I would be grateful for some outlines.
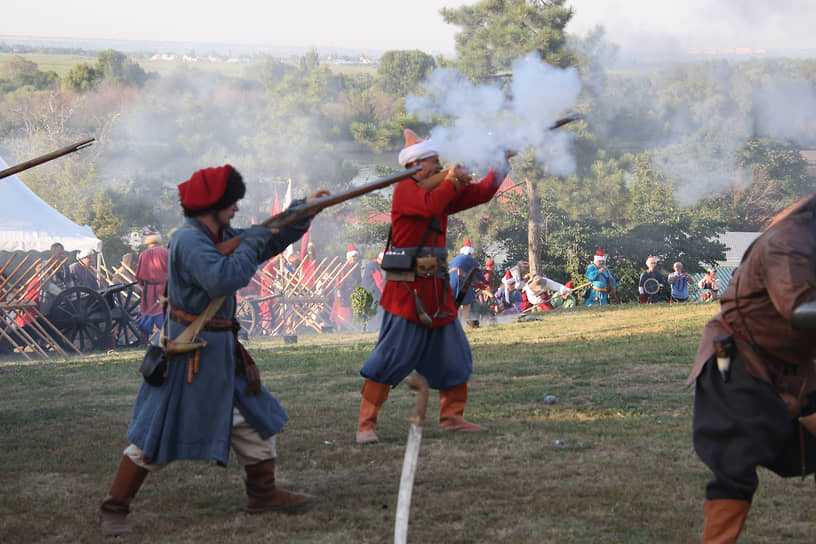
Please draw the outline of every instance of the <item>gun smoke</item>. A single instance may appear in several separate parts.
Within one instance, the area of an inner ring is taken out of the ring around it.
[[[581,89],[581,83],[577,70],[555,68],[543,63],[536,52],[514,61],[512,80],[506,93],[499,85],[473,84],[462,74],[452,69],[438,69],[431,73],[423,84],[424,96],[411,95],[405,100],[408,114],[415,114],[424,122],[441,122],[432,128],[430,137],[437,144],[443,157],[461,162],[474,169],[488,168],[503,163],[505,150],[527,151],[532,150],[539,162],[546,164],[551,172],[558,175],[568,175],[574,172],[576,165],[571,146],[574,137],[572,133],[548,129],[555,121],[574,108]]]

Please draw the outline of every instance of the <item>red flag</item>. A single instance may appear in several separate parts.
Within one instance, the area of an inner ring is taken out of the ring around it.
[[[307,232],[303,236],[301,240],[302,241],[300,251],[300,258],[302,261],[305,257],[307,252],[307,248],[309,233],[311,229],[311,224]]]
[[[276,191],[275,195],[271,213],[273,214],[271,215],[276,215],[281,212],[280,211],[280,206],[278,196]]]

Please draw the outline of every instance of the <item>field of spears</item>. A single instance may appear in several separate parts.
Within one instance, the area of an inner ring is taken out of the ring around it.
[[[488,433],[448,433],[438,428],[437,392],[431,391],[420,442],[406,525],[408,543],[684,543],[700,541],[704,487],[710,475],[693,451],[691,440],[693,390],[685,385],[703,325],[717,309],[717,304],[624,305],[545,312],[533,320],[466,329],[475,358],[466,418],[488,427]],[[227,468],[181,461],[148,478],[131,507],[135,533],[122,541],[183,542],[393,543],[400,483],[416,394],[402,383],[381,412],[377,430],[381,442],[362,446],[354,441],[362,382],[358,370],[376,343],[375,331],[322,334],[301,332],[297,344],[286,344],[282,337],[251,336],[248,345],[258,363],[263,380],[292,418],[278,438],[278,477],[280,485],[319,496],[316,506],[305,515],[244,514],[243,471],[232,458]],[[87,354],[67,352],[44,359],[10,354],[0,359],[0,534],[5,542],[99,542],[98,508],[126,442],[125,431],[141,376],[137,373],[144,349],[127,347]],[[813,542],[807,504],[812,504],[813,478],[785,481],[761,468],[760,485],[746,525],[745,542]]]

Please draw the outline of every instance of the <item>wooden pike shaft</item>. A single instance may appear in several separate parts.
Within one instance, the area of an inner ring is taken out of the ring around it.
[[[426,412],[429,392],[427,381],[421,375],[415,374],[404,380],[408,385],[417,392],[417,398],[413,412],[402,470],[397,504],[394,537],[395,544],[407,544],[407,532],[414,478],[415,476],[422,434],[422,426]]]
[[[13,293],[18,290],[26,291],[31,280],[36,274],[36,266],[41,261],[34,259],[25,270],[14,282],[10,287],[6,287],[6,289],[9,293]],[[18,292],[15,296],[19,296]],[[35,272],[32,274],[32,270]]]
[[[36,271],[36,267],[42,261],[36,261],[29,267],[12,287],[7,288],[7,299],[14,300],[18,298],[24,299],[30,289],[32,281],[38,280],[40,283],[40,287],[46,283],[45,277],[47,273],[51,272],[53,266],[56,261],[50,256],[45,265],[43,265],[40,271]],[[35,269],[34,273],[30,274],[32,269]]]
[[[0,269],[0,280],[2,280],[4,276],[2,275],[5,273],[6,269],[12,262],[16,257],[18,253],[18,251],[14,251],[11,255],[6,261]]]
[[[0,287],[8,291],[12,289],[7,286],[11,280],[29,259],[31,255],[25,255],[21,261],[11,272],[7,274],[5,278],[0,278]]]

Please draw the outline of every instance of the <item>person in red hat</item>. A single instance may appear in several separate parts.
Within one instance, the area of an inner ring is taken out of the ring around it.
[[[399,153],[399,164],[406,168],[422,165],[422,171],[396,185],[393,197],[391,239],[393,249],[416,254],[417,268],[397,274],[387,271],[386,283],[380,303],[385,312],[377,345],[361,369],[361,375],[365,378],[358,420],[356,439],[358,443],[370,443],[378,440],[375,430],[379,410],[387,399],[390,387],[396,385],[414,370],[425,377],[431,388],[440,390],[440,424],[443,429],[457,431],[483,431],[483,427],[466,420],[463,415],[468,395],[468,381],[472,372],[472,355],[465,333],[458,319],[453,293],[448,282],[446,236],[449,215],[490,201],[509,170],[507,159],[512,153],[507,154],[502,164],[477,183],[471,183],[469,173],[463,168],[455,165],[448,169],[439,185],[429,190],[418,184],[442,172],[438,149],[432,140],[422,140],[410,130],[405,130],[406,146]]]
[[[100,527],[105,536],[127,535],[133,529],[127,518],[131,502],[148,474],[159,470],[174,460],[202,460],[226,466],[231,448],[246,472],[247,511],[251,512],[274,511],[298,512],[307,508],[314,497],[280,489],[275,483],[276,435],[288,420],[285,410],[261,383],[257,367],[238,341],[234,318],[236,292],[250,281],[259,265],[301,237],[309,227],[308,219],[275,231],[258,225],[245,229],[232,228],[231,223],[246,189],[242,177],[231,165],[198,170],[178,187],[185,224],[172,237],[168,258],[169,338],[177,338],[214,298],[225,297],[214,317],[205,323],[199,335],[206,344],[192,352],[171,356],[165,380],[159,386],[142,382],[135,401],[127,433],[130,445],[125,449],[112,485],[100,508]],[[215,244],[238,236],[241,242],[230,256],[222,255]],[[329,195],[326,190],[318,190],[307,198],[312,200]]]
[[[550,301],[554,309],[562,308],[563,309],[574,308],[577,303],[573,288],[574,290],[574,285],[572,281],[568,281],[563,286],[568,290],[559,296],[553,296]]]
[[[484,283],[480,285],[481,288],[488,291],[493,295],[500,286],[500,281],[495,272],[495,263],[494,259],[488,259],[484,265],[483,275],[485,279]]]
[[[356,287],[360,285],[362,276],[360,268],[360,258],[359,253],[353,243],[350,243],[345,254],[346,260],[343,266],[335,278],[334,294],[335,293],[330,320],[336,324],[339,329],[351,329],[352,321],[351,295]]]
[[[591,293],[584,303],[588,306],[609,305],[609,294],[614,292],[617,286],[616,281],[607,267],[606,262],[607,259],[602,250],[598,249],[594,256],[592,264],[588,265],[586,273],[587,278],[591,283],[590,287]]]
[[[523,302],[523,296],[521,291],[517,289],[518,283],[511,270],[507,270],[502,281],[502,286],[496,291],[495,296],[500,305],[500,312],[503,314],[511,314],[520,312]]]

